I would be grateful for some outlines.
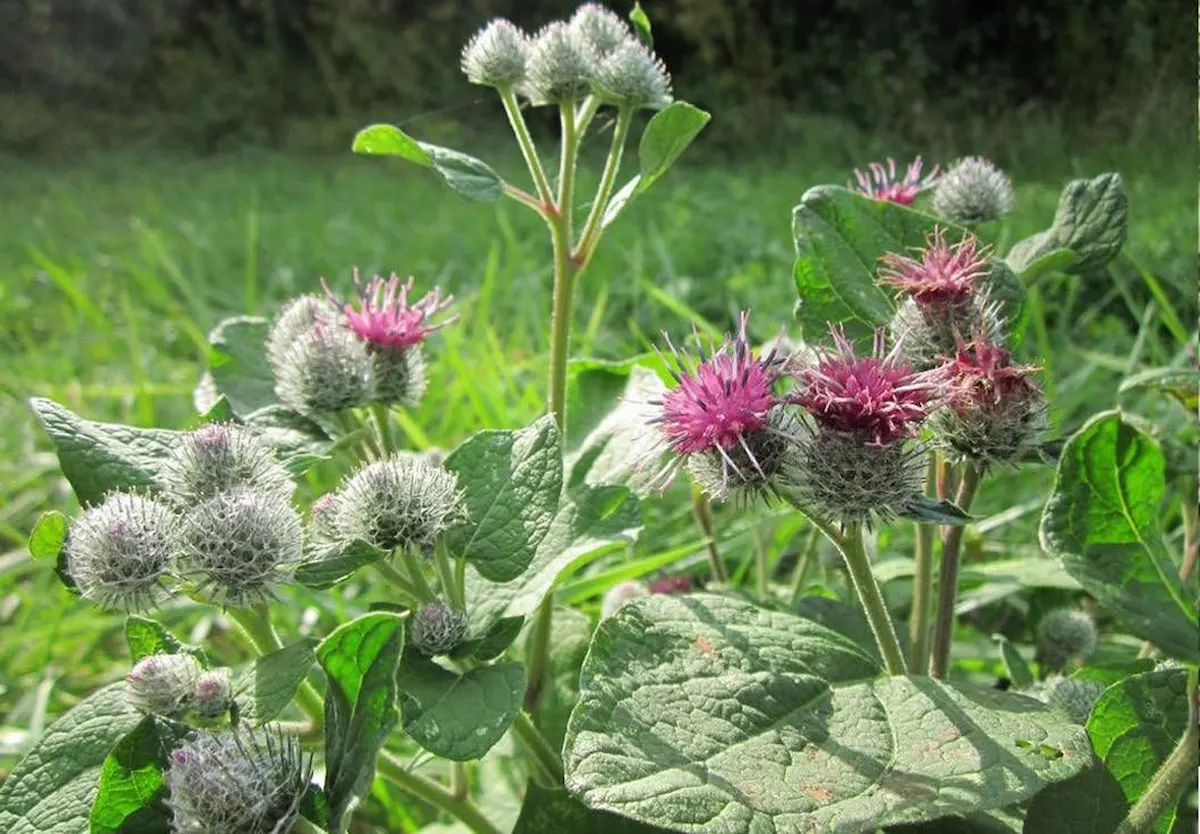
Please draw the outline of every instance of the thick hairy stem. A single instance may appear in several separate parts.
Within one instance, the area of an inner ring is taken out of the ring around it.
[[[410,771],[391,752],[381,751],[377,764],[378,774],[402,790],[452,816],[476,834],[501,834],[501,830],[483,815],[479,808],[468,799],[459,799],[439,783]]]
[[[888,671],[889,675],[904,675],[906,670],[906,663],[889,613],[879,585],[875,578],[865,548],[862,527],[857,523],[847,524],[843,534],[834,540],[839,547]]]
[[[930,674],[936,678],[945,678],[949,670],[951,646],[955,622],[955,608],[957,600],[959,571],[961,559],[961,547],[965,528],[964,524],[947,527],[943,539],[941,566],[939,574],[937,611],[932,648]],[[964,467],[955,502],[965,511],[969,511],[975,497],[982,475],[982,469],[968,461]]]
[[[375,568],[389,584],[401,603],[413,609],[418,608],[422,600],[419,593],[406,576],[401,573],[388,559],[380,559],[374,563]]]
[[[452,563],[447,547],[443,540],[439,538],[435,552],[435,566],[440,583],[448,601],[452,607],[460,611],[466,611],[465,601],[456,576],[455,567]]]
[[[512,726],[514,733],[529,750],[537,767],[553,786],[560,786],[565,781],[560,753],[554,750],[526,713],[518,713]]]
[[[909,674],[922,675],[928,674],[928,659],[930,632],[930,620],[932,611],[934,526],[917,522],[914,526],[915,542],[915,569],[914,573],[912,610],[909,623],[910,646],[909,665]],[[937,456],[931,453],[926,474],[926,494],[933,494],[936,488],[937,470]]]
[[[549,183],[515,95],[512,90],[500,90],[500,95],[511,126],[520,146],[524,158],[533,180],[538,197],[546,205],[552,204],[553,196]]]
[[[390,456],[395,450],[390,424],[387,406],[377,403],[371,403],[370,410],[375,423],[379,448],[384,456]]]
[[[603,229],[601,222],[612,194],[620,167],[624,148],[632,120],[632,110],[623,107],[618,113],[610,149],[595,198],[592,203],[589,213],[579,237],[579,243],[572,259],[582,268],[589,262],[597,246]]]

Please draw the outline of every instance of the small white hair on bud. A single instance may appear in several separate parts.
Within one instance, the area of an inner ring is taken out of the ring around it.
[[[101,503],[88,509],[71,525],[65,546],[67,571],[82,597],[107,610],[141,611],[156,607],[168,594],[165,582],[171,566],[172,543],[179,521],[167,506],[134,493],[110,493]]]
[[[1085,725],[1092,709],[1104,691],[1104,686],[1097,681],[1076,679],[1055,674],[1038,683],[1027,693],[1047,704],[1056,708],[1074,724]]]
[[[1013,191],[1011,183],[1007,175],[987,159],[976,156],[968,156],[959,161],[940,177],[934,189],[933,208],[938,215],[953,222],[963,224],[974,224],[997,219],[1011,212],[1013,204]]]
[[[331,324],[335,319],[335,311],[328,300],[311,294],[306,294],[290,300],[278,312],[269,330],[265,345],[268,359],[272,366],[277,366],[290,350],[297,339],[319,324]]]
[[[597,69],[598,57],[591,44],[566,22],[555,21],[542,28],[533,40],[529,58],[527,77],[520,90],[536,105],[568,103],[577,101],[588,93]]]
[[[521,83],[526,75],[526,68],[530,47],[528,34],[506,19],[497,18],[475,34],[462,50],[461,68],[471,83],[507,90]]]
[[[775,405],[766,415],[767,425],[762,429],[742,435],[742,444],[725,449],[709,450],[687,456],[686,467],[695,482],[710,499],[718,501],[732,500],[744,503],[776,493],[776,483],[781,473],[799,463],[794,458],[797,451],[797,442],[804,432],[804,424],[789,407]]]
[[[276,392],[284,404],[303,414],[325,414],[367,404],[372,398],[370,357],[365,343],[340,326],[319,324],[299,335],[275,368]]]
[[[839,522],[871,524],[876,520],[884,522],[892,520],[904,509],[906,504],[922,487],[925,470],[926,451],[918,445],[895,443],[881,446],[872,444],[857,434],[821,427],[812,432],[797,445],[796,454],[789,457],[783,480],[796,491],[802,502],[823,516]]]
[[[633,32],[627,23],[611,10],[597,3],[585,3],[579,7],[571,17],[569,24],[585,42],[589,44],[598,56],[603,59],[623,44],[634,40]]]
[[[127,703],[139,712],[170,717],[180,715],[186,711],[194,695],[203,670],[197,659],[189,653],[152,655],[145,657],[136,663],[125,679],[125,691]]]
[[[423,604],[414,614],[411,621],[409,631],[412,644],[417,650],[430,657],[445,655],[454,650],[465,638],[468,630],[469,622],[466,613],[453,608],[441,601],[434,601]]]
[[[628,39],[617,47],[600,62],[594,77],[593,88],[601,100],[619,107],[635,109],[646,108],[656,110],[664,108],[672,101],[671,78],[661,60],[636,40]]]
[[[1006,322],[999,304],[991,300],[989,291],[985,288],[977,291],[962,303],[924,305],[910,297],[900,301],[887,327],[893,343],[901,344],[905,358],[918,370],[929,370],[937,367],[947,358],[955,355],[959,338],[984,338],[995,345],[1005,343]]]
[[[339,492],[332,522],[339,540],[346,543],[359,539],[387,552],[403,547],[426,554],[431,551],[438,535],[466,514],[454,474],[416,456],[398,456],[366,465],[351,475]]]
[[[193,509],[184,516],[179,535],[178,560],[181,568],[214,603],[236,607],[260,601],[270,596],[275,586],[287,580],[291,572],[302,560],[303,538],[300,517],[288,502],[275,495],[261,493],[251,487],[238,487],[218,495]]]
[[[642,583],[630,580],[618,584],[609,589],[603,596],[601,606],[601,620],[612,616],[627,602],[633,599],[649,595],[649,589]]]
[[[1037,628],[1037,660],[1046,670],[1057,671],[1063,669],[1071,658],[1086,658],[1094,652],[1098,641],[1098,631],[1092,617],[1084,612],[1070,609],[1056,609],[1042,617]]]
[[[231,674],[229,668],[218,668],[203,672],[196,681],[190,705],[193,712],[200,717],[206,719],[213,719],[221,717],[229,710],[232,700]]]
[[[426,365],[424,352],[420,345],[415,345],[401,351],[372,351],[370,357],[370,366],[372,379],[373,401],[387,405],[400,405],[412,408],[419,404],[427,388]]]
[[[183,435],[165,460],[157,478],[166,499],[179,509],[189,508],[235,486],[244,485],[287,498],[293,493],[295,486],[288,472],[277,460],[272,449],[265,445],[251,430],[235,424],[218,422],[204,425]]]
[[[166,804],[172,813],[172,831],[182,834],[282,834],[291,830],[312,777],[312,760],[304,755],[295,739],[269,729],[256,731],[215,732],[202,729],[169,754],[165,782],[168,789]]]

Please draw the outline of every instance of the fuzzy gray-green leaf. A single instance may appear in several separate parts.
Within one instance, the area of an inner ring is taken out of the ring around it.
[[[1022,274],[1033,269],[1041,259],[1061,249],[1068,249],[1077,256],[1071,263],[1064,257],[1054,263],[1055,267],[1074,274],[1081,274],[1102,268],[1118,255],[1126,239],[1128,218],[1128,197],[1123,180],[1118,173],[1107,173],[1090,180],[1074,180],[1065,187],[1061,195],[1053,224],[1050,228],[1017,243],[1008,254],[1007,261],[1015,272]]]

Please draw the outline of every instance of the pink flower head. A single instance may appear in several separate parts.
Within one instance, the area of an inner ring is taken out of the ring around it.
[[[927,248],[918,251],[922,257],[916,259],[895,253],[883,255],[879,278],[881,282],[896,288],[921,304],[963,303],[973,294],[977,281],[990,271],[989,248],[981,245],[977,237],[969,234],[956,244],[947,244],[941,227],[936,227],[927,239]]]
[[[790,399],[808,410],[820,426],[844,432],[869,436],[873,445],[884,446],[915,435],[920,424],[937,404],[941,393],[941,372],[916,372],[901,359],[899,342],[888,353],[883,329],[875,331],[872,356],[859,357],[839,326],[830,326],[835,349],[822,351],[817,363],[801,369],[795,374],[800,388]]]
[[[875,199],[906,205],[911,205],[919,194],[933,186],[937,180],[938,166],[934,167],[923,180],[921,176],[923,162],[919,155],[908,167],[903,179],[898,181],[895,160],[889,157],[886,166],[877,162],[868,163],[867,171],[855,170],[854,174],[858,184],[857,191]],[[847,187],[854,188],[852,183]]]
[[[746,339],[747,312],[742,312],[737,339],[726,339],[722,346],[705,357],[701,348],[701,361],[690,366],[666,337],[680,370],[671,372],[678,386],[665,394],[661,401],[661,413],[653,419],[672,450],[682,456],[713,450],[725,457],[727,450],[740,446],[746,448],[745,435],[766,428],[768,411],[778,402],[773,389],[780,375],[775,352],[763,359],[755,359]]]
[[[355,269],[354,279],[359,298],[358,310],[351,304],[341,302],[332,292],[323,278],[322,283],[329,298],[344,311],[347,327],[361,339],[375,348],[402,351],[421,343],[428,334],[455,321],[456,315],[435,323],[432,318],[450,306],[454,296],[441,297],[440,289],[435,288],[414,303],[409,304],[409,296],[415,281],[410,277],[404,284],[396,273],[386,280],[378,275],[364,285]]]
[[[1040,394],[1040,390],[1030,376],[1038,370],[1035,366],[1012,365],[1009,351],[978,336],[973,342],[966,344],[960,338],[956,357],[945,364],[942,369],[948,385],[946,401],[951,410],[960,415],[1006,411],[1011,408],[1021,408]]]
[[[665,576],[651,581],[648,585],[650,594],[679,595],[689,593],[695,588],[696,584],[694,577],[682,575]]]

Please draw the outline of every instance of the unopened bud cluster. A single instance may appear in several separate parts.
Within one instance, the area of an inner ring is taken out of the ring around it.
[[[168,791],[166,803],[172,814],[172,830],[178,834],[215,834],[221,832],[244,834],[280,834],[291,830],[309,786],[312,774],[311,758],[304,756],[295,740],[269,729],[256,731],[214,732],[201,730],[169,754],[165,780]]]
[[[126,678],[125,685],[126,698],[130,705],[140,712],[170,717],[177,717],[189,713],[205,719],[214,719],[226,714],[232,701],[229,669],[205,670],[193,655],[187,653],[146,656],[137,662]]]
[[[179,583],[187,583],[190,591],[222,605],[244,605],[270,596],[273,587],[289,578],[291,569],[299,562],[302,537],[300,520],[290,501],[294,486],[288,471],[253,431],[241,425],[212,423],[181,435],[156,474],[156,496],[114,492],[86,511],[71,525],[66,542],[66,570],[82,596],[103,608],[134,611],[150,609],[163,601]]]
[[[671,79],[662,62],[637,39],[627,23],[600,4],[589,3],[579,7],[569,21],[553,21],[531,37],[505,19],[494,20],[475,35],[463,49],[461,68],[472,83],[493,87],[504,93],[517,92],[536,105],[571,104],[593,94],[602,102],[626,109],[660,109],[671,102]]]
[[[439,656],[449,654],[466,638],[469,622],[466,614],[438,600],[424,604],[416,610],[410,624],[409,635],[413,645],[417,650],[428,656]]]

